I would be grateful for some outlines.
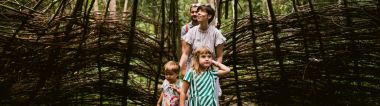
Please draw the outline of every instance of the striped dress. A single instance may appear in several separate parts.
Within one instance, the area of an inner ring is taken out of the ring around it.
[[[208,70],[203,72],[199,74],[197,74],[194,70],[190,69],[189,69],[185,75],[184,80],[188,82],[190,86],[188,91],[189,93],[188,102],[188,106],[217,106],[217,99],[215,95],[214,83],[215,78],[217,78],[216,70]]]

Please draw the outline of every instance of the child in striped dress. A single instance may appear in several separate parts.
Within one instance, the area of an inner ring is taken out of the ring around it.
[[[180,97],[180,106],[185,106],[185,101],[187,97],[187,105],[190,106],[218,106],[217,98],[215,94],[216,93],[215,88],[215,81],[214,81],[218,76],[222,76],[227,74],[230,72],[230,68],[220,63],[213,60],[212,54],[210,50],[206,47],[202,47],[197,49],[193,53],[191,67],[186,73],[183,79],[182,90],[181,88]],[[219,68],[216,70],[212,69],[212,65],[214,65]],[[186,95],[189,90],[189,94],[186,98]]]

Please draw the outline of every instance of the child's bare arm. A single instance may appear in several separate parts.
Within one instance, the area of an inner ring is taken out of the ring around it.
[[[158,106],[162,105],[161,104],[162,98],[163,98],[163,94],[162,92],[158,100],[157,105]]]
[[[180,106],[185,106],[185,103],[187,91],[189,87],[189,83],[187,81],[183,81],[183,82],[180,94]]]
[[[213,60],[212,59],[212,63],[219,68],[218,69],[217,75],[218,74],[219,76],[223,76],[226,75],[230,72],[230,68],[221,63],[217,62]]]

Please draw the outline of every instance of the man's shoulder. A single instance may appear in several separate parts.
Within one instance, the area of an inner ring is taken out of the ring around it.
[[[195,30],[200,27],[199,26],[199,25],[196,25],[192,27],[191,30]]]
[[[187,23],[180,28],[184,30],[186,28],[187,24]]]

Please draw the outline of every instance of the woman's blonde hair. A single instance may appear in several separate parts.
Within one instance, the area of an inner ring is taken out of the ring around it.
[[[194,70],[195,70],[197,74],[201,73],[203,71],[200,69],[200,65],[199,61],[200,55],[204,54],[208,54],[212,55],[212,52],[206,47],[202,47],[197,49],[193,52],[192,57],[193,55],[192,59],[191,66],[193,69]]]
[[[179,64],[178,66],[177,62],[173,61],[168,61],[164,66],[164,74],[166,75],[168,73],[173,73],[178,74],[179,72]]]

